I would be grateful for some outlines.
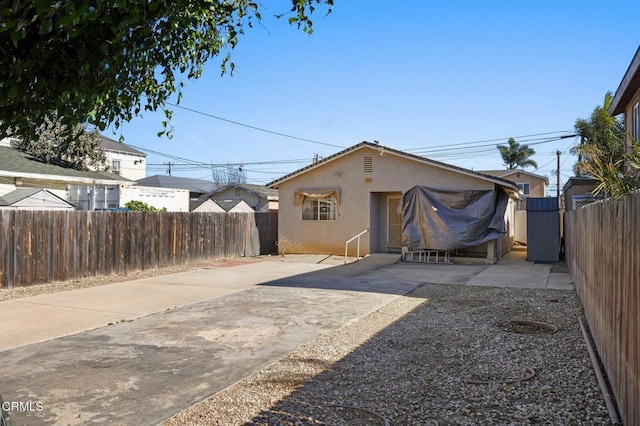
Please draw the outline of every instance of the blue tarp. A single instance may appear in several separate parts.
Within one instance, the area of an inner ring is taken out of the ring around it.
[[[504,218],[508,201],[508,194],[502,189],[484,190],[447,191],[432,189],[422,186],[414,186],[403,195],[402,210],[403,225],[402,234],[402,244],[414,250],[451,250],[477,246],[487,241],[501,237],[507,231]]]

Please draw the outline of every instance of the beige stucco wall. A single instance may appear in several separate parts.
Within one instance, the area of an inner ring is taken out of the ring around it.
[[[224,209],[217,204],[212,200],[208,199],[192,211],[195,212],[200,213],[207,212],[211,212],[224,213],[225,211]]]
[[[363,147],[319,166],[279,184],[279,239],[278,244],[280,253],[297,253],[344,254],[346,240],[354,236],[365,229],[371,227],[371,232],[364,235],[361,240],[360,255],[369,253],[371,246],[371,238],[378,239],[383,231],[379,229],[380,218],[386,218],[386,212],[381,212],[380,203],[373,200],[389,193],[400,194],[416,185],[422,185],[437,189],[462,190],[492,190],[495,186],[492,182],[426,164],[416,160],[406,159],[386,151],[381,156],[378,148]],[[337,217],[335,221],[302,221],[302,207],[294,207],[293,200],[295,191],[313,189],[331,189],[336,188],[340,190],[341,203],[337,209]],[[364,172],[364,157],[372,157],[372,173]],[[355,244],[350,244],[350,254],[355,254]]]
[[[239,203],[229,210],[229,213],[254,213],[255,211],[254,209],[245,202],[244,201],[240,201]]]
[[[544,197],[546,196],[545,192],[546,188],[545,180],[536,177],[525,173],[520,173],[519,177],[517,172],[504,177],[506,179],[518,184],[521,183],[529,183],[530,194],[526,195],[522,195],[520,200],[518,201],[517,208],[519,210],[526,210],[526,198],[531,197]]]

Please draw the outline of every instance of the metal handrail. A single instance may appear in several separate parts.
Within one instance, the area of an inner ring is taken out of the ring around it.
[[[360,257],[359,255],[360,251],[360,238],[361,236],[369,231],[369,227],[363,231],[353,237],[345,242],[345,259],[344,263],[347,264],[347,260],[348,246],[349,243],[357,239],[357,258],[359,261]]]

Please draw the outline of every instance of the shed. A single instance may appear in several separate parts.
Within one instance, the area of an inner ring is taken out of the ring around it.
[[[555,197],[546,197],[544,198],[528,198],[526,206],[527,214],[527,260],[532,261],[558,261],[560,250],[560,217],[558,199]]]
[[[74,206],[56,195],[45,189],[37,188],[19,188],[0,197],[0,208],[10,209],[31,210],[75,210]]]

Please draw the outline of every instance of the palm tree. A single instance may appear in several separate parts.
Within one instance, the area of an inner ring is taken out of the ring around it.
[[[603,106],[597,105],[588,119],[578,118],[575,123],[575,131],[581,138],[580,145],[572,148],[571,153],[578,156],[578,161],[574,166],[574,173],[579,176],[589,173],[593,168],[603,164],[614,163],[620,173],[624,173],[625,137],[625,124],[624,117],[612,117],[607,113],[613,99],[612,92],[606,92]],[[593,156],[598,156],[597,161]]]
[[[502,145],[497,145],[497,147],[503,160],[504,164],[509,170],[513,170],[519,168],[531,167],[538,168],[537,163],[529,157],[535,154],[535,150],[525,145],[521,145],[512,138],[509,138],[508,142],[508,146]]]

